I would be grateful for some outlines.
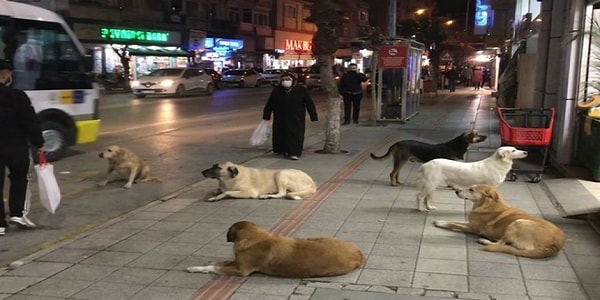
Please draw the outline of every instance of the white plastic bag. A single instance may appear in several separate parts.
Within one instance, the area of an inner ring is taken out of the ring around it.
[[[253,146],[261,145],[265,143],[267,140],[271,130],[268,120],[262,120],[255,130],[254,131],[250,139],[250,144]]]
[[[41,204],[51,213],[54,214],[61,201],[61,195],[60,190],[53,172],[53,165],[48,163],[47,162],[44,154],[40,152],[39,164],[34,166],[35,171],[37,176],[38,187],[40,199]]]

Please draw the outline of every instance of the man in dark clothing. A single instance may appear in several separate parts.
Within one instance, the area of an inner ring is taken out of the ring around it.
[[[10,181],[9,196],[10,222],[27,227],[35,227],[34,223],[29,220],[24,213],[30,163],[30,153],[29,142],[37,149],[41,149],[44,143],[38,120],[29,98],[23,91],[9,87],[12,82],[12,64],[8,61],[0,59],[0,191],[3,191],[5,175],[5,169],[8,168]],[[5,207],[3,201],[0,207],[0,236],[4,235],[7,227]]]
[[[273,152],[286,155],[293,160],[298,160],[302,153],[304,140],[306,111],[308,113],[312,122],[318,121],[317,111],[313,101],[305,87],[297,84],[296,75],[292,72],[284,72],[281,76],[280,84],[274,87],[265,105],[263,113],[263,120],[270,120],[272,113],[273,117],[272,136]]]
[[[343,96],[344,108],[344,121],[341,125],[346,125],[350,123],[350,119],[351,115],[354,123],[358,123],[360,109],[360,105],[363,94],[361,83],[367,81],[367,79],[365,75],[357,71],[357,65],[353,63],[348,66],[348,70],[341,78],[338,87],[339,93]]]
[[[449,90],[451,92],[455,92],[456,88],[456,80],[458,79],[459,75],[454,66],[448,71],[446,72],[446,76],[448,80]]]

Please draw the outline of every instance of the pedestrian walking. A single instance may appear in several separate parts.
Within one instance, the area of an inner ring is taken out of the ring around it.
[[[276,153],[286,155],[292,160],[298,160],[302,153],[304,140],[306,111],[308,113],[312,122],[318,121],[318,117],[315,105],[307,90],[304,86],[297,85],[297,79],[295,73],[286,70],[281,76],[280,84],[274,87],[264,107],[263,114],[263,120],[270,120],[272,114],[273,116],[272,136],[273,152]]]
[[[455,92],[456,88],[456,80],[458,79],[459,75],[455,67],[451,67],[451,69],[445,73],[448,80],[448,85],[450,93],[451,92]]]
[[[483,70],[480,68],[478,68],[473,71],[473,79],[472,77],[473,85],[475,90],[479,90],[482,85],[483,75]]]
[[[31,228],[36,225],[26,217],[25,205],[28,182],[28,176],[30,165],[30,144],[40,152],[44,142],[39,123],[31,102],[27,95],[22,91],[11,87],[13,66],[11,62],[0,59],[0,192],[4,191],[5,170],[8,169],[9,173],[8,177],[10,181],[8,204],[10,217],[8,222]],[[2,200],[0,207],[0,236],[5,235],[7,226],[5,204]]]
[[[344,121],[342,125],[350,124],[350,117],[354,123],[358,123],[359,120],[360,106],[363,95],[362,87],[362,83],[367,81],[367,77],[363,74],[358,72],[356,64],[353,63],[348,65],[348,70],[341,78],[338,87],[338,92],[343,96],[344,110]]]
[[[473,75],[473,71],[471,67],[469,66],[465,66],[464,70],[463,68],[462,76],[464,80],[464,87],[468,87],[471,86],[471,83]]]
[[[492,88],[491,83],[491,71],[489,68],[485,68],[484,72],[483,70],[482,88],[487,83],[489,88]]]

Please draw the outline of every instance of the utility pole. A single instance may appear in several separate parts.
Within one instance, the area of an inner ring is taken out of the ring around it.
[[[388,26],[388,35],[391,39],[396,37],[396,26],[397,6],[397,1],[399,0],[389,0],[389,5],[388,9],[389,13]]]

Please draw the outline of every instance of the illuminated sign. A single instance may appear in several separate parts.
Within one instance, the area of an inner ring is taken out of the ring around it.
[[[100,29],[100,35],[101,39],[110,40],[137,41],[147,42],[162,43],[167,43],[169,39],[170,32],[163,32],[142,30],[138,30],[118,28],[110,28],[104,27]]]
[[[490,0],[476,0],[475,5],[474,28],[474,33],[479,35],[486,34],[489,27],[491,27],[493,12],[488,2]]]
[[[234,50],[238,50],[243,49],[244,45],[243,40],[232,39],[218,38],[206,38],[204,41],[204,47],[207,48],[216,50],[221,51]]]
[[[297,51],[304,51],[308,52],[312,50],[312,41],[300,40],[295,40],[285,39],[285,45],[284,49],[286,50]]]

